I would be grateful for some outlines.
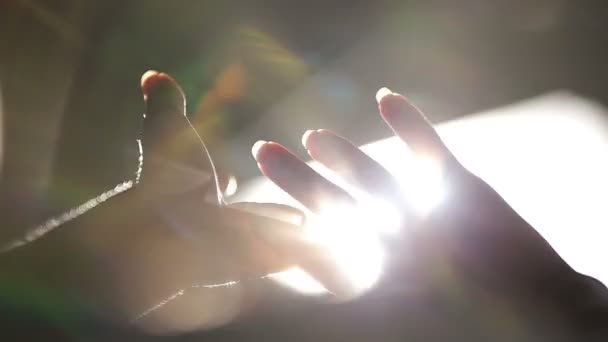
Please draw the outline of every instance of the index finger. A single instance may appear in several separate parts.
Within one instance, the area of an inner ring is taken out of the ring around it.
[[[312,211],[318,213],[329,203],[334,203],[355,204],[354,199],[345,191],[319,174],[304,162],[279,144],[272,142],[259,142],[254,145],[253,152],[255,158],[262,173],[290,195]]]

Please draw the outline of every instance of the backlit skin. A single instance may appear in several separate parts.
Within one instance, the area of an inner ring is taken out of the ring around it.
[[[409,226],[402,230],[403,245],[392,246],[392,263],[404,267],[404,260],[414,261],[415,268],[434,269],[431,265],[421,266],[441,250],[441,256],[457,274],[467,274],[478,278],[480,285],[503,291],[517,291],[519,286],[514,279],[520,279],[525,284],[571,271],[542,237],[509,207],[500,196],[486,184],[463,168],[449,152],[423,116],[399,94],[388,94],[380,100],[379,106],[382,117],[414,151],[430,155],[439,163],[447,180],[448,200],[427,217],[413,217],[414,212],[405,207],[404,201],[397,202],[408,214]],[[341,191],[316,173],[279,144],[270,142],[259,147],[256,157],[262,172],[294,197],[314,211],[318,206],[319,197],[336,201],[352,200],[345,191]],[[395,180],[374,161],[366,156],[346,140],[325,129],[308,134],[305,145],[311,156],[339,174],[348,175],[351,182],[374,194],[378,194],[377,184],[396,184]],[[394,202],[398,195],[392,192],[394,185],[383,189]],[[394,272],[387,272],[387,277],[413,279]],[[331,156],[342,155],[343,163],[332,163]]]
[[[450,152],[421,112],[405,98],[384,88],[379,93],[377,98],[380,115],[399,137],[416,153],[433,159],[443,171],[448,191],[447,200],[427,216],[419,217],[397,194],[397,182],[378,164],[345,139],[327,130],[308,131],[303,138],[303,143],[310,156],[368,193],[381,196],[403,209],[406,217],[406,225],[397,238],[387,242],[389,259],[388,266],[380,283],[364,296],[363,303],[376,296],[401,293],[405,298],[408,292],[419,293],[436,290],[466,297],[466,293],[473,293],[470,304],[474,306],[476,296],[479,303],[503,303],[519,322],[522,331],[512,331],[514,339],[519,334],[527,335],[525,326],[532,325],[542,337],[566,337],[564,330],[580,328],[590,318],[579,312],[571,312],[576,307],[584,312],[585,308],[572,297],[583,296],[589,286],[605,291],[603,285],[572,270],[540,235],[524,220],[487,184],[464,168]],[[319,206],[319,192],[325,202],[329,198],[336,202],[352,200],[345,191],[341,191],[307,166],[285,148],[273,141],[257,145],[255,156],[262,173],[314,212]],[[608,325],[604,300],[589,295],[602,303],[594,315]],[[532,323],[523,318],[523,312],[536,316]],[[486,306],[488,318],[497,313]],[[588,327],[591,335],[600,326]],[[558,329],[554,324],[560,322]]]
[[[332,263],[318,261],[325,257],[318,248],[292,236],[298,234],[302,214],[299,210],[271,203],[222,203],[217,195],[225,186],[211,178],[211,164],[194,132],[185,120],[185,99],[180,87],[169,75],[151,71],[142,76],[142,87],[146,109],[141,139],[143,147],[143,171],[137,184],[29,243],[0,253],[0,288],[24,288],[34,303],[41,294],[67,306],[75,305],[85,307],[92,314],[121,325],[134,325],[154,333],[181,332],[225,323],[239,314],[248,295],[243,285],[226,291],[204,290],[207,286],[255,279],[299,264],[290,255],[307,256],[307,263],[319,265],[320,271]],[[145,319],[139,316],[182,289],[185,294],[200,299],[177,300]],[[283,220],[271,219],[277,213],[282,214]],[[199,311],[199,316],[191,315],[191,311]],[[36,304],[23,302],[23,306]],[[206,307],[201,312],[197,307]]]
[[[143,133],[144,169],[140,184],[133,189],[32,244],[0,257],[1,278],[48,286],[68,300],[89,301],[97,311],[127,330],[116,330],[111,340],[130,340],[134,334],[143,339],[140,327],[166,325],[169,332],[189,332],[194,340],[233,341],[279,340],[284,341],[461,341],[544,341],[601,340],[608,322],[605,286],[572,270],[528,223],[515,213],[493,189],[459,164],[418,109],[402,96],[383,89],[378,100],[381,117],[414,152],[433,159],[442,168],[448,192],[443,203],[425,216],[417,216],[402,198],[389,173],[345,139],[325,129],[307,132],[303,142],[312,158],[329,167],[357,187],[396,205],[408,217],[399,234],[385,240],[388,262],[379,282],[362,296],[342,302],[330,296],[304,297],[258,277],[296,265],[306,269],[337,296],[348,289],[324,250],[303,241],[293,226],[241,211],[238,207],[206,202],[206,194],[215,191],[213,183],[194,180],[176,172],[167,161],[186,161],[192,168],[209,171],[209,161],[201,157],[201,150],[179,150],[182,135],[188,137],[188,128],[177,120],[184,112],[185,101],[177,83],[167,74],[150,72],[143,76],[142,87],[147,107]],[[261,172],[312,211],[322,210],[323,201],[354,202],[352,195],[322,177],[277,142],[256,143],[254,155]],[[185,292],[174,306],[170,304],[131,326],[128,320],[175,292],[194,284],[220,282],[234,279],[256,279],[246,283],[238,312],[221,327],[208,330],[196,317],[234,304],[228,289],[213,289],[218,307],[212,308],[192,292]],[[216,232],[215,239],[234,248],[222,251],[230,260],[224,265],[216,265],[216,274],[205,273],[214,262],[207,257],[215,243],[183,239],[182,232],[163,220],[165,210],[179,218],[194,234]],[[294,209],[279,207],[283,213]]]

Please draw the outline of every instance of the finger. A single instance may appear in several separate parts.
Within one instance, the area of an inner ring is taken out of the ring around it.
[[[337,203],[354,204],[354,200],[350,195],[340,188],[326,179],[315,171],[304,162],[277,143],[260,141],[254,145],[252,152],[262,173],[295,199],[314,212],[319,213],[327,203]]]
[[[444,144],[430,122],[426,118],[423,113],[403,96],[399,94],[391,92],[388,88],[383,88],[378,91],[376,97],[381,115],[385,121],[400,138],[407,143],[414,153],[420,155],[429,156],[439,161],[445,161],[453,158],[448,149]]]
[[[198,135],[190,125],[185,115],[185,98],[182,90],[175,80],[169,75],[153,71],[147,71],[142,77],[141,84],[145,102],[145,110],[142,139],[143,151],[143,171],[141,175],[141,179],[147,192],[151,191],[157,194],[177,193],[203,187],[207,184],[212,183],[211,190],[217,190],[217,186],[212,162],[206,152]]]
[[[162,220],[168,232],[183,240],[186,247],[188,243],[210,249],[224,265],[225,273],[231,273],[229,278],[236,279],[247,277],[259,277],[267,274],[284,270],[295,265],[293,261],[277,255],[277,248],[270,246],[264,238],[268,235],[292,237],[301,232],[300,227],[290,223],[252,214],[233,207],[219,207],[197,201],[198,195],[194,193],[187,193],[169,197],[167,203],[154,209]],[[209,251],[201,250],[201,254],[209,256]]]
[[[146,147],[145,154],[158,153],[164,152],[161,150],[168,147],[167,141],[171,141],[178,137],[184,131],[188,129],[184,119],[185,113],[185,97],[181,89],[174,79],[169,75],[150,70],[146,72],[142,77],[141,83],[145,104],[145,110],[143,128],[143,136]]]
[[[326,130],[317,130],[315,131],[309,131],[304,134],[302,142],[311,157],[336,173],[350,183],[373,195],[386,199],[391,202],[400,205],[404,201],[400,191],[400,186],[391,174],[375,160],[371,158],[345,138],[341,137],[330,131]]]
[[[337,295],[347,297],[353,294],[355,290],[349,279],[326,248],[308,239],[300,225],[263,216],[253,214],[241,209],[254,207],[258,209],[265,204],[243,204],[235,206],[229,205],[221,209],[201,210],[201,206],[194,206],[190,200],[181,196],[172,203],[173,225],[185,227],[195,227],[197,222],[208,222],[213,224],[205,230],[193,229],[189,235],[197,241],[207,241],[212,238],[232,247],[230,253],[240,271],[233,276],[237,278],[241,276],[258,277],[286,270],[294,266],[300,266],[322,284],[329,291]],[[280,210],[285,211],[287,206],[281,206]]]
[[[345,297],[351,296],[355,291],[352,283],[345,274],[343,268],[339,266],[327,248],[310,240],[300,226],[270,218],[251,214],[235,208],[227,207],[224,212],[225,224],[235,227],[234,232],[241,235],[247,230],[253,238],[249,239],[248,256],[249,264],[256,265],[252,268],[258,271],[265,270],[266,274],[279,272],[295,265],[299,266],[320,282],[327,290],[338,296]]]

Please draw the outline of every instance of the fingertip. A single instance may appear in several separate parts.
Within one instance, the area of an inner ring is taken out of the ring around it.
[[[141,80],[141,86],[144,96],[148,96],[152,90],[158,87],[158,84],[160,80],[160,76],[159,78],[160,73],[158,71],[154,70],[148,70],[142,75]]]
[[[148,87],[145,85],[151,81],[149,80],[159,74],[159,72],[155,70],[147,70],[141,77],[141,87],[145,89],[146,88]]]
[[[394,132],[398,136],[416,153],[420,155],[430,155],[437,159],[443,159],[450,155],[449,151],[445,146],[430,122],[427,119],[423,112],[404,96],[397,93],[391,93],[382,97],[379,102],[379,109],[381,116]]]
[[[280,165],[288,165],[296,158],[293,154],[280,144],[272,141],[270,142],[260,142],[255,144],[255,150],[252,149],[255,158],[259,168],[262,173],[267,176],[271,174],[276,174],[282,172]]]
[[[146,116],[155,117],[162,117],[175,114],[186,115],[186,101],[185,96],[180,86],[174,78],[168,74],[153,70],[149,70],[142,75],[141,84],[145,106],[146,106],[145,112]],[[148,119],[147,126],[152,122]]]
[[[331,131],[324,129],[318,129],[318,130],[311,132],[308,136],[305,142],[305,147],[307,150],[309,155],[314,159],[316,159],[323,154],[333,147],[337,135]]]
[[[301,142],[303,146],[307,149],[309,149],[310,145],[310,143],[314,137],[315,136],[321,131],[319,130],[308,130],[303,134]]]
[[[268,142],[262,142],[264,143],[257,144],[256,148],[254,156],[257,162],[261,164],[272,163],[272,161],[282,157],[286,154],[291,154],[288,150],[280,144],[272,141]]]
[[[266,144],[269,142],[262,140],[260,140],[255,143],[254,143],[252,147],[251,152],[255,160],[258,161],[259,159],[258,157],[260,149]]]
[[[312,134],[316,131],[313,130],[306,130],[302,136],[301,143],[305,148],[307,148],[307,143],[311,135]]]
[[[386,87],[383,87],[379,89],[376,94],[376,100],[379,105],[380,103],[384,97],[393,93],[390,89]]]
[[[379,110],[381,117],[394,129],[398,130],[408,128],[404,126],[414,125],[416,126],[426,122],[425,116],[423,115],[421,111],[402,95],[397,93],[392,93],[383,97],[379,103]]]
[[[155,70],[147,70],[142,76],[141,81],[141,85],[144,96],[147,96],[161,87],[172,83],[176,84],[175,80],[169,75],[165,73],[161,73]]]
[[[383,109],[394,109],[398,107],[408,103],[406,99],[402,95],[395,93],[391,93],[389,94],[385,94],[378,102],[381,111],[383,111]]]

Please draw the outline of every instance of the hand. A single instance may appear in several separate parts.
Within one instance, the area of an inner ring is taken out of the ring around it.
[[[431,159],[442,171],[448,195],[441,205],[425,216],[418,215],[401,193],[397,182],[385,169],[347,140],[327,130],[308,131],[302,140],[310,156],[359,189],[390,202],[401,210],[405,219],[398,236],[385,238],[388,260],[383,274],[377,285],[361,298],[349,304],[345,312],[366,312],[365,306],[372,306],[384,297],[389,303],[382,317],[390,316],[402,321],[409,304],[402,302],[410,290],[436,290],[448,296],[463,296],[471,290],[491,302],[504,301],[509,305],[531,308],[540,303],[547,305],[557,298],[556,293],[567,288],[559,288],[576,276],[575,272],[564,262],[544,239],[523,219],[487,184],[464,168],[450,152],[422,113],[402,96],[383,88],[377,96],[380,114],[385,121],[416,155]],[[282,146],[273,142],[261,142],[255,145],[254,155],[263,174],[312,211],[319,213],[327,203],[346,203],[355,205],[356,200],[348,192],[325,179]],[[360,323],[351,322],[351,328]]]
[[[94,208],[83,208],[87,212],[52,229],[38,227],[27,237],[9,245],[0,256],[0,279],[28,290],[33,299],[37,294],[46,292],[64,302],[86,307],[91,311],[122,323],[131,321],[155,332],[177,331],[224,323],[239,313],[247,296],[245,286],[222,287],[221,284],[261,277],[299,263],[292,255],[316,255],[316,248],[297,238],[302,214],[293,208],[274,204],[246,203],[227,204],[223,197],[224,187],[206,148],[185,116],[185,100],[182,90],[169,75],[150,71],[141,78],[146,108],[143,133],[143,168],[135,181],[128,182],[112,197],[107,194],[98,196],[91,204],[99,204]],[[173,298],[160,309],[166,298]]]

